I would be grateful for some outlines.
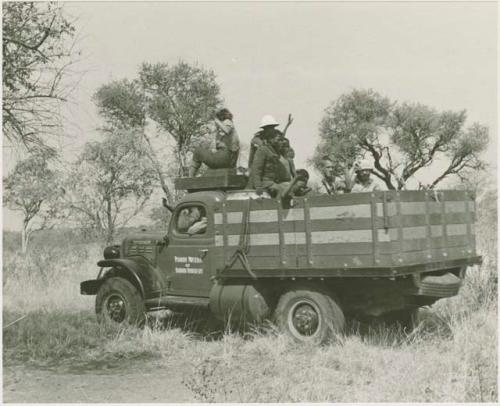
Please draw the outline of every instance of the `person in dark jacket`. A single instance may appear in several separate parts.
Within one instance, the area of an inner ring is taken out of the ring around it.
[[[252,166],[253,159],[258,148],[265,143],[265,139],[267,138],[269,134],[273,132],[279,124],[273,116],[269,115],[264,115],[261,121],[260,129],[254,136],[251,141],[250,146],[249,158],[248,165],[249,170]],[[293,118],[291,114],[289,114],[287,123],[284,128],[282,133],[285,137],[288,128],[293,122]]]
[[[265,143],[258,148],[253,159],[250,176],[251,176],[251,182],[256,191],[260,196],[265,190],[273,197],[279,196],[288,188],[290,178],[285,177],[286,171],[280,159],[280,155],[281,133],[277,130],[266,132]]]
[[[216,141],[216,150],[212,151],[203,147],[196,148],[193,154],[192,167],[191,165],[189,176],[194,177],[203,163],[212,169],[231,168],[235,168],[239,153],[240,146],[239,142],[239,138],[233,122],[233,115],[228,109],[224,108],[217,112],[214,122],[217,128]]]

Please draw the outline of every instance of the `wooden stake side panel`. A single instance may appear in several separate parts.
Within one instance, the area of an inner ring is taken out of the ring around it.
[[[472,257],[476,255],[474,229],[475,206],[471,196],[462,191],[442,191],[438,192],[410,191],[396,192],[392,191],[332,196],[316,196],[295,200],[293,209],[284,209],[273,199],[259,199],[250,201],[250,214],[245,227],[243,211],[248,210],[248,201],[225,201],[225,214],[216,213],[214,220],[216,231],[215,244],[230,255],[239,247],[241,240],[240,236],[246,228],[248,233],[247,254],[250,265],[254,271],[276,269],[281,269],[280,275],[286,275],[289,269],[331,269],[392,268]],[[236,262],[232,269],[244,270],[242,263]]]

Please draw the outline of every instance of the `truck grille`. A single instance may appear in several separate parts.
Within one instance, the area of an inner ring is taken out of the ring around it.
[[[142,256],[151,260],[154,260],[154,256],[155,250],[150,241],[131,241],[128,246],[126,254],[128,256]]]

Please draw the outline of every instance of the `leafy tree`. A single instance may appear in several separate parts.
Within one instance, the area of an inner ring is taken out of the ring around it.
[[[3,102],[2,108],[3,118],[2,130],[6,139],[14,145],[23,145],[29,149],[36,148],[50,148],[48,141],[60,128],[59,104],[67,99],[70,89],[62,83],[76,54],[70,41],[74,37],[75,29],[71,22],[63,15],[62,7],[58,3],[6,2],[3,6]]]
[[[341,96],[329,105],[319,126],[321,141],[316,150],[313,162],[319,169],[321,157],[327,154],[338,164],[337,173],[342,173],[345,168],[352,166],[357,159],[363,156],[373,159],[372,173],[386,184],[387,188],[401,190],[417,172],[430,167],[438,160],[447,164],[426,187],[432,189],[445,179],[453,175],[463,178],[468,172],[485,169],[485,165],[480,158],[480,154],[488,145],[488,129],[476,123],[465,130],[466,112],[439,112],[425,105],[393,102],[371,90],[355,90],[350,93]]]
[[[41,155],[33,155],[24,160],[19,161],[12,171],[7,177],[3,179],[4,185],[4,200],[8,208],[17,211],[21,211],[23,215],[21,246],[22,252],[26,253],[31,235],[35,231],[54,226],[53,220],[57,211],[55,203],[60,194],[60,189],[58,185],[58,176],[56,172],[49,168],[48,161],[50,154],[46,153]]]
[[[190,150],[211,131],[208,126],[221,102],[220,90],[213,72],[181,61],[174,66],[163,63],[153,64],[144,63],[141,67],[137,78],[133,80],[119,80],[106,84],[99,88],[94,97],[97,106],[108,127],[137,129],[147,143],[147,153],[156,171],[157,177],[169,202],[173,202],[173,194],[170,190],[167,182],[168,174],[173,169],[177,176],[186,176],[188,172],[188,160]],[[169,168],[165,168],[165,160],[161,159],[146,128],[149,121],[153,122],[158,130],[156,134],[166,140],[174,140],[173,154],[175,159],[168,161]]]
[[[155,172],[147,156],[143,140],[133,131],[115,130],[105,135],[104,140],[97,142],[88,142],[70,174],[65,198],[67,205],[73,216],[83,227],[96,230],[104,235],[107,243],[111,243],[117,230],[125,225],[142,210],[152,193],[155,181]]]

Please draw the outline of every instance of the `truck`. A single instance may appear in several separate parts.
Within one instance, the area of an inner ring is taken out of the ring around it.
[[[99,320],[142,325],[148,313],[166,309],[177,312],[195,308],[207,310],[219,320],[242,320],[253,324],[272,319],[279,329],[298,341],[324,343],[343,331],[346,317],[391,316],[406,324],[413,320],[419,308],[458,294],[468,267],[482,261],[475,248],[475,229],[476,207],[474,194],[466,190],[375,191],[370,193],[358,193],[296,197],[286,205],[280,199],[265,197],[245,188],[243,180],[228,175],[178,179],[176,186],[189,192],[175,204],[166,233],[138,232],[124,238],[121,245],[104,248],[104,258],[96,264],[101,268],[96,279],[84,281],[80,286],[82,295],[96,295],[95,309]]]

